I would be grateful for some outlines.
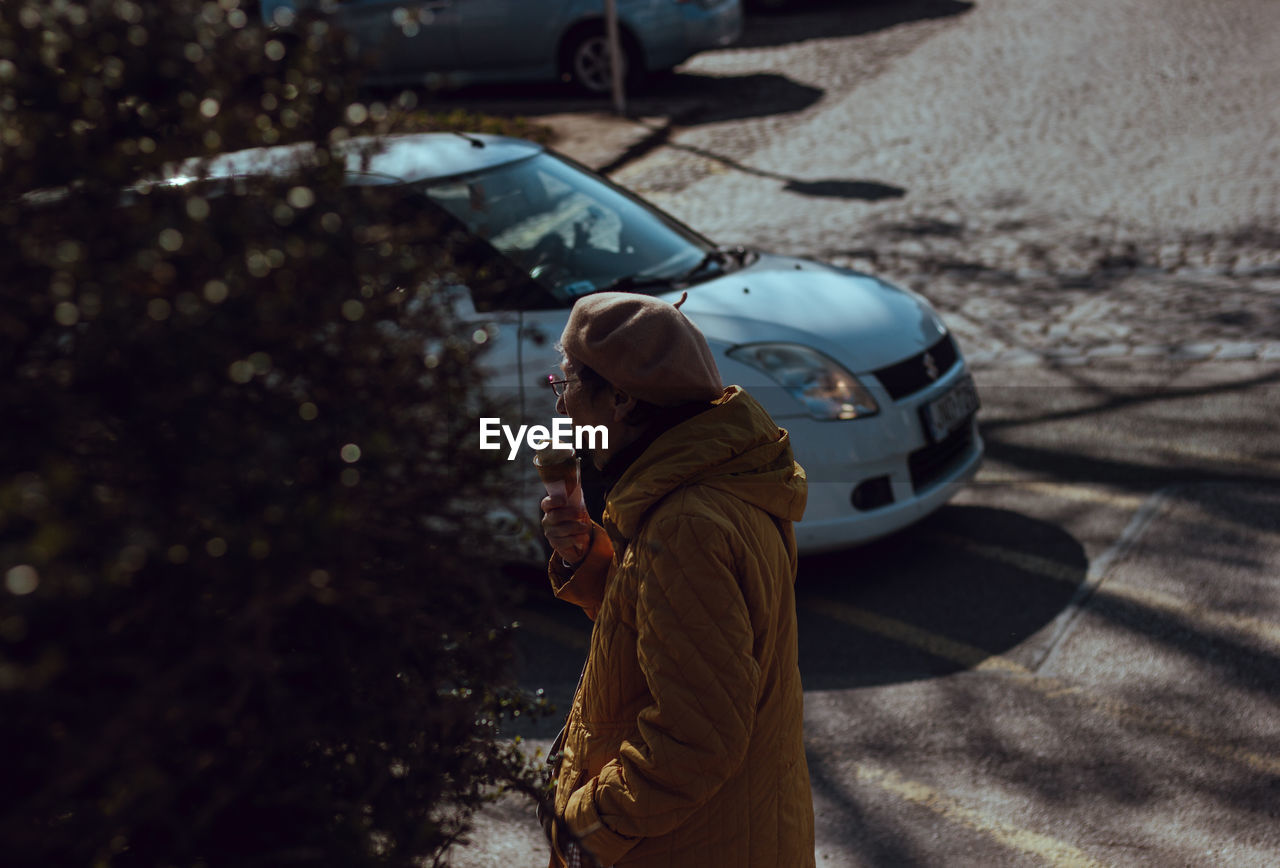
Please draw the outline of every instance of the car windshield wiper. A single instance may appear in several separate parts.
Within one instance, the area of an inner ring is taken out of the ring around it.
[[[652,275],[628,275],[617,279],[603,287],[598,291],[615,291],[635,289],[653,286],[672,286],[688,283],[699,273],[712,264],[723,265],[727,258],[732,255],[732,251],[721,248],[713,248],[704,255],[695,266],[679,274],[662,276]]]
[[[677,282],[688,282],[697,274],[713,264],[718,264],[722,266],[730,255],[727,250],[717,247],[708,251],[696,265],[689,269],[677,278]]]
[[[679,276],[637,275],[628,275],[618,278],[594,291],[622,291],[657,286],[672,286]]]

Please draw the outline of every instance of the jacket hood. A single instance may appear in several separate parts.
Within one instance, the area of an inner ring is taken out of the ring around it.
[[[626,539],[633,538],[646,514],[659,501],[676,489],[688,485],[707,485],[730,494],[781,519],[794,522],[802,518],[808,489],[803,469],[794,461],[788,433],[777,425],[759,403],[739,387],[731,386],[705,411],[663,433],[637,458],[613,487],[604,514],[604,527]]]

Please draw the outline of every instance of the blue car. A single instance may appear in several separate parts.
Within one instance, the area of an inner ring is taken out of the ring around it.
[[[603,0],[299,0],[262,0],[261,11],[266,24],[286,31],[295,25],[299,11],[318,12],[350,36],[371,65],[371,85],[423,85],[434,88],[454,87],[469,83],[564,80],[592,94],[607,94],[611,86]],[[625,78],[633,86],[648,73],[671,69],[698,51],[733,43],[742,32],[742,0],[616,0]]]

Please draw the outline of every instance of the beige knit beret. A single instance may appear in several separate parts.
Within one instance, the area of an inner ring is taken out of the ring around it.
[[[714,358],[703,334],[675,305],[650,296],[624,292],[602,292],[583,297],[574,306],[561,339],[561,346],[570,358],[590,367],[619,389],[637,398],[659,406],[672,406],[687,402],[716,400],[724,390]]]

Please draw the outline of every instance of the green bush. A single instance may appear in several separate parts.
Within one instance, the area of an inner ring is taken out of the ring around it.
[[[385,188],[345,188],[327,149],[370,118],[367,106],[352,111],[354,74],[339,36],[317,31],[287,51],[230,0],[0,4],[0,399],[6,432],[0,458],[0,832],[6,865],[406,865],[439,862],[495,788],[537,789],[528,758],[496,730],[503,718],[538,712],[541,704],[507,686],[511,633],[481,512],[504,483],[499,467],[474,448],[478,414],[493,415],[477,394],[476,361],[487,335],[458,330],[440,290],[475,275],[465,247],[420,212],[406,211]],[[319,159],[285,182],[122,189],[173,160],[284,141],[313,142]]]

